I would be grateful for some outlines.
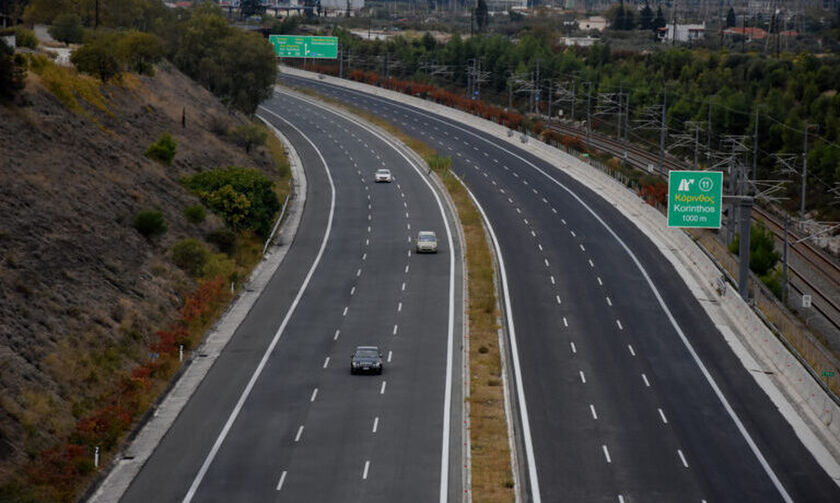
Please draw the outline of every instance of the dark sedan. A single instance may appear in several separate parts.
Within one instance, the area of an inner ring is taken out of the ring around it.
[[[378,347],[374,346],[358,346],[351,356],[351,374],[364,373],[370,373],[381,374],[383,367],[382,355]]]

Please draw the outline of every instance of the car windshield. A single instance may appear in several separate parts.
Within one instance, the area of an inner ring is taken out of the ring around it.
[[[356,357],[363,358],[377,358],[379,353],[375,350],[364,349],[366,350],[357,350],[356,353]]]
[[[389,170],[383,169],[379,169],[378,171],[377,169],[377,174],[381,174],[386,175],[390,174]]]
[[[425,242],[431,242],[435,241],[435,236],[432,234],[420,234],[419,236],[419,240]]]

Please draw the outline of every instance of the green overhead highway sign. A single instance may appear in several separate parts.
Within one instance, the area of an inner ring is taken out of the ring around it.
[[[723,173],[716,171],[670,171],[669,176],[668,209],[668,227],[697,228],[721,228],[721,216]]]
[[[273,46],[277,56],[283,58],[312,58],[333,59],[337,59],[337,51],[338,41],[337,37],[311,36],[270,35],[268,40]]]
[[[823,371],[822,374],[822,376],[827,377],[831,377],[835,376],[835,372],[833,371]]]

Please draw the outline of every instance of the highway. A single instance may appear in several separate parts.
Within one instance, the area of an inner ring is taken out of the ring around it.
[[[278,271],[176,421],[122,498],[124,502],[173,501],[401,501],[407,493],[415,501],[455,500],[462,492],[462,443],[461,347],[464,305],[462,251],[453,215],[420,169],[384,138],[354,121],[280,92],[261,106],[257,113],[289,138],[301,158],[308,182],[305,207],[298,233]],[[357,345],[379,345],[386,365],[382,375],[351,375],[349,371],[350,354]],[[420,230],[435,230],[440,245],[438,254],[415,255],[412,238]],[[393,183],[373,183],[373,172],[385,166],[395,175]]]
[[[453,159],[453,170],[466,182],[486,216],[502,259],[509,334],[514,338],[522,388],[518,403],[526,439],[527,484],[535,501],[840,501],[840,492],[729,348],[721,334],[667,260],[649,239],[608,201],[523,148],[511,146],[482,131],[405,104],[327,83],[284,74],[280,80],[288,85],[308,87],[383,118]]]

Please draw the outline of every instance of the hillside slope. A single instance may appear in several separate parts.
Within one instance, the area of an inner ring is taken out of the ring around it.
[[[43,78],[30,71],[26,89],[13,105],[0,105],[0,335],[0,487],[21,473],[20,468],[69,437],[78,421],[97,407],[103,396],[113,396],[116,381],[139,363],[148,361],[156,332],[176,318],[185,297],[197,283],[172,263],[169,250],[173,243],[185,237],[201,238],[224,224],[211,214],[200,224],[188,223],[183,210],[199,201],[178,183],[179,177],[222,166],[255,167],[276,180],[277,167],[265,148],[252,149],[250,155],[230,141],[225,133],[244,119],[232,116],[214,97],[168,64],[161,64],[155,77],[126,76],[121,84],[101,86],[104,110],[79,99],[81,107],[74,111],[57,98]],[[168,222],[169,232],[152,240],[144,238],[132,225],[135,214],[142,209],[160,209]],[[146,148],[167,130],[177,142],[177,153],[171,166],[164,166],[143,156]]]

